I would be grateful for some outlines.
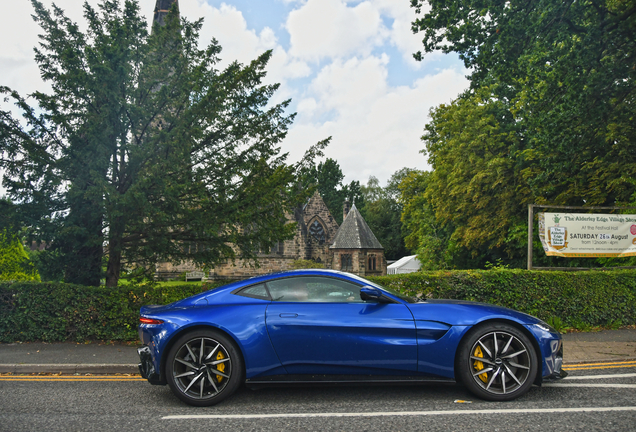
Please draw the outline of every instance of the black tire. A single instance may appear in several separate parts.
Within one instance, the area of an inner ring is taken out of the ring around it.
[[[242,383],[244,374],[244,364],[240,351],[232,339],[222,333],[212,330],[197,330],[183,335],[179,337],[168,353],[166,367],[166,376],[168,384],[175,395],[180,399],[188,404],[195,406],[209,406],[217,404],[232,395]]]
[[[534,346],[525,334],[513,326],[503,323],[490,323],[476,327],[469,331],[458,350],[456,366],[459,379],[469,391],[479,398],[492,401],[505,401],[512,400],[521,396],[528,392],[534,381],[538,370],[538,361]]]

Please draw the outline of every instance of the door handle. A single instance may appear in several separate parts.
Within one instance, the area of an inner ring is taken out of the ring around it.
[[[279,317],[280,316],[282,318],[294,318],[298,317],[298,314],[294,313],[280,313]]]

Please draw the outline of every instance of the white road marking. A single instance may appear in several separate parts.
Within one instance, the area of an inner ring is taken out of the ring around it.
[[[566,382],[573,380],[599,379],[616,378],[621,378],[636,377],[636,373],[628,373],[626,374],[612,374],[598,375],[576,376],[569,376],[566,378]]]
[[[628,406],[624,407],[594,407],[560,408],[520,409],[486,409],[426,411],[380,412],[340,413],[290,413],[268,414],[238,414],[216,415],[175,415],[162,417],[162,419],[167,420],[208,419],[265,419],[288,418],[315,418],[338,417],[378,417],[401,416],[425,416],[448,415],[503,414],[530,414],[563,413],[606,412],[621,412],[636,411],[636,406]]]
[[[573,383],[548,383],[541,386],[546,387],[551,387],[555,388],[560,387],[574,387],[595,388],[636,388],[636,384],[595,384]]]

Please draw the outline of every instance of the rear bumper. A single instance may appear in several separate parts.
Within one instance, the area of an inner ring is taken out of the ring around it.
[[[162,380],[160,374],[156,370],[153,362],[152,355],[150,348],[146,345],[145,345],[137,349],[138,354],[140,359],[140,362],[138,366],[142,377],[148,380],[150,384],[157,385],[164,385],[167,383]]]

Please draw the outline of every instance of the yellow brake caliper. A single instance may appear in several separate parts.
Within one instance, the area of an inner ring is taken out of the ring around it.
[[[217,365],[217,370],[220,372],[225,372],[225,363],[221,363]],[[216,360],[221,360],[225,358],[225,357],[222,352],[219,351],[216,357]],[[220,383],[222,381],[223,377],[219,375],[216,375],[217,381]]]
[[[476,371],[480,371],[484,369],[485,367],[482,361],[475,361],[474,363],[474,367]],[[477,346],[474,352],[474,356],[476,357],[483,358],[483,353],[480,347],[478,346]],[[485,383],[487,382],[488,378],[488,377],[487,373],[483,373],[477,376]]]

